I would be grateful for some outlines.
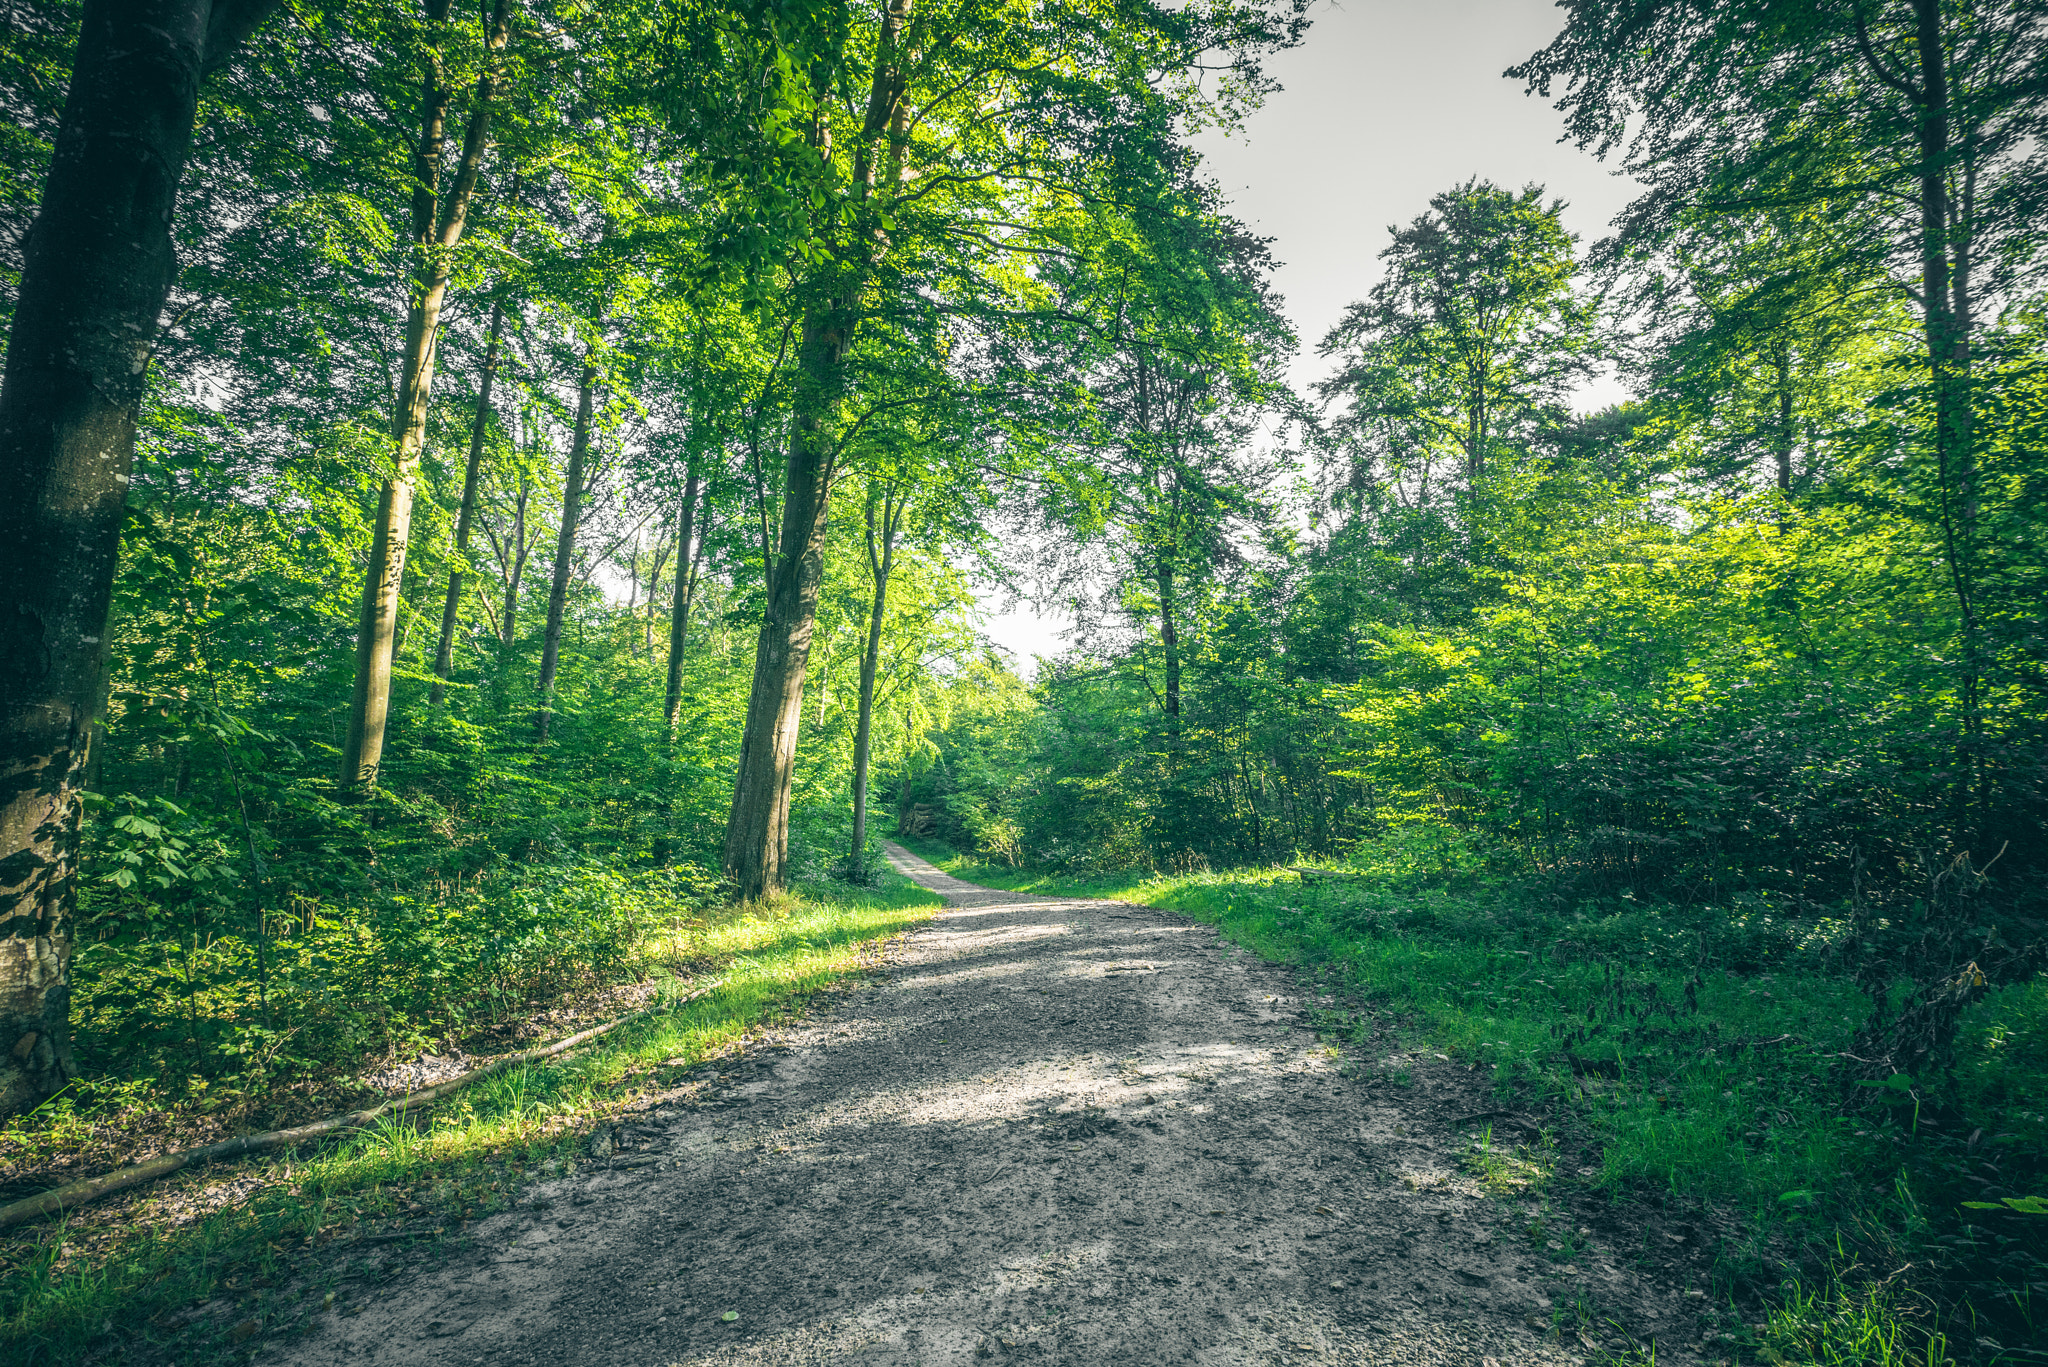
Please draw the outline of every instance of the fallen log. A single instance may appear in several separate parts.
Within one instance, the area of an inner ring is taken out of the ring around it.
[[[708,986],[671,1003],[646,1007],[551,1044],[500,1058],[452,1079],[372,1107],[286,1129],[240,1136],[126,1166],[94,1178],[82,1179],[0,1207],[0,1228],[5,1228],[163,1178],[190,1166],[293,1146],[343,1130],[362,1127],[383,1116],[400,1113],[436,1102],[478,1081],[519,1066],[557,1056],[641,1018],[675,1009],[712,991]]]

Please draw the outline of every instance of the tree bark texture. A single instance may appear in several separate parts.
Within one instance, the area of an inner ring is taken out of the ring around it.
[[[526,513],[532,490],[526,475],[522,470],[515,505],[514,517],[508,540],[500,558],[506,570],[500,622],[501,630],[500,645],[508,653],[516,641],[516,625],[520,590],[531,544],[526,531]]]
[[[481,375],[477,410],[474,418],[455,536],[455,563],[450,572],[435,660],[435,678],[430,703],[438,708],[445,700],[445,685],[452,668],[452,651],[467,563],[466,557],[474,518],[479,471],[491,412],[491,393],[499,363],[504,309],[502,300],[494,301]]]
[[[860,258],[832,293],[806,308],[800,345],[780,531],[773,567],[767,575],[767,606],[760,633],[723,859],[725,873],[741,899],[755,899],[785,884],[790,788],[808,657],[814,631],[836,454],[834,431],[844,390],[844,360],[850,344],[861,283],[885,244],[881,234],[869,231],[853,248]],[[879,179],[893,187],[901,173],[906,81],[900,62],[900,40],[912,12],[912,0],[889,0],[879,39],[864,123],[854,160],[854,192],[865,203]],[[813,141],[829,155],[829,131],[820,120]]]
[[[1955,840],[1966,849],[1970,845],[1980,787],[1982,645],[1975,590],[1975,535],[1978,505],[1971,384],[1971,315],[1967,222],[1961,222],[1948,184],[1956,155],[1951,134],[1950,90],[1939,0],[1914,0],[1920,81],[1907,95],[1919,105],[1920,200],[1923,322],[1936,408],[1934,441],[1942,494],[1941,523],[1952,586],[1958,605],[1960,631],[1958,773]],[[1963,217],[1975,207],[1964,203]]]
[[[560,644],[571,577],[593,413],[595,389],[598,377],[595,365],[587,358],[579,385],[577,412],[564,488],[562,514],[557,543],[537,691],[536,742],[544,746],[549,739]]]
[[[698,504],[703,482],[693,468],[687,476],[681,510],[669,639],[664,717],[668,741],[674,743],[681,698],[689,624],[704,533],[708,528],[708,498],[703,528],[699,524]]]
[[[709,483],[701,479],[693,463],[687,476],[680,513],[669,633],[664,714],[667,758],[674,758],[690,620],[701,557],[709,526]],[[673,806],[665,788],[658,810],[659,833],[653,843],[653,859],[657,867],[667,867],[673,856],[671,829]],[[700,488],[703,507],[699,512]]]
[[[1156,565],[1156,580],[1160,606],[1161,640],[1164,658],[1164,709],[1168,719],[1169,737],[1177,761],[1181,727],[1182,673],[1177,629],[1174,564],[1170,554],[1161,552]]]
[[[443,76],[438,31],[427,46],[422,81],[420,132],[413,165],[412,241],[415,260],[397,402],[392,423],[393,466],[380,492],[359,619],[356,666],[341,773],[343,789],[359,791],[374,787],[382,759],[415,479],[424,444],[442,305],[486,147],[497,75],[496,60],[509,34],[509,0],[495,0],[486,37],[489,58],[477,85],[454,180],[444,201],[439,191],[451,90]],[[451,0],[429,0],[428,21],[437,31],[446,25]]]
[[[853,819],[848,870],[857,881],[866,882],[867,803],[868,799],[874,692],[879,663],[888,584],[893,564],[893,552],[908,497],[907,491],[900,493],[885,487],[878,493],[871,490],[866,512],[866,548],[874,587],[868,635],[862,660],[852,781]],[[877,503],[881,514],[878,526]]]
[[[785,476],[778,552],[769,578],[766,611],[757,641],[756,659],[724,853],[724,871],[742,899],[754,899],[780,889],[785,883],[790,787],[806,671],[821,583],[834,455],[834,422],[842,392],[845,341],[839,301],[830,301],[805,319],[799,356],[800,376]]]
[[[0,838],[0,1110],[14,1112],[41,1101],[71,1076],[67,997],[82,804],[94,717],[102,705],[111,595],[139,407],[159,320],[178,266],[169,229],[203,75],[223,62],[272,9],[272,0],[89,0],[38,216],[27,237],[0,395]]]

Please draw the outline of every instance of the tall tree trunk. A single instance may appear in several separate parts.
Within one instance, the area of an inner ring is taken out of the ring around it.
[[[709,524],[709,488],[692,465],[688,474],[680,512],[669,636],[664,716],[667,758],[673,761],[685,665],[689,625],[702,550]],[[674,806],[665,791],[656,813],[661,832],[654,841],[653,856],[656,867],[665,867],[672,861],[672,841],[669,831]],[[701,485],[704,506],[700,516],[698,505]]]
[[[1484,378],[1474,384],[1468,421],[1467,454],[1467,486],[1476,493],[1485,473],[1487,440],[1488,400]]]
[[[821,583],[834,455],[834,422],[842,393],[845,337],[842,311],[851,301],[830,300],[808,312],[800,345],[798,397],[786,465],[780,533],[767,584],[766,612],[757,640],[755,664],[724,853],[724,870],[743,899],[755,899],[784,886],[791,776],[801,716],[803,690]]]
[[[360,612],[355,675],[341,773],[342,788],[359,792],[375,786],[384,744],[396,632],[416,473],[423,449],[436,355],[440,312],[485,150],[501,52],[509,34],[509,0],[495,0],[486,35],[488,55],[484,72],[479,76],[454,183],[443,203],[439,187],[451,91],[443,76],[440,45],[452,0],[428,0],[428,22],[436,30],[424,53],[419,138],[413,164],[412,240],[414,263],[398,398],[392,425],[393,467],[381,490]]]
[[[526,513],[531,495],[531,486],[526,474],[522,470],[506,560],[506,575],[501,615],[501,645],[508,653],[516,641],[516,624],[519,595],[531,544],[526,533]]]
[[[39,213],[27,237],[0,394],[0,787],[0,1111],[11,1113],[39,1102],[72,1076],[67,1009],[83,789],[88,774],[94,716],[102,705],[111,595],[139,407],[159,319],[178,266],[169,231],[203,75],[222,64],[273,8],[270,0],[88,0]]]
[[[665,541],[658,541],[654,547],[648,587],[647,600],[642,620],[642,647],[651,660],[656,606],[661,585],[661,576],[668,563],[672,547]]]
[[[564,501],[558,537],[538,685],[539,702],[536,717],[536,741],[544,746],[549,739],[554,689],[577,531],[598,373],[594,362],[587,357],[579,385],[578,406],[564,491]]]
[[[723,858],[724,871],[742,899],[758,898],[785,885],[791,773],[801,717],[802,695],[820,588],[835,455],[834,427],[843,395],[845,361],[865,271],[806,306],[800,343],[779,538],[772,553],[764,544],[767,602],[760,634]],[[912,11],[912,0],[889,0],[879,37],[866,115],[852,170],[856,194],[865,203],[878,179],[893,187],[901,171],[905,78],[899,64],[900,39]],[[871,229],[855,247],[869,266],[884,246],[880,233]],[[829,132],[821,119],[813,128],[813,142],[829,157]],[[874,152],[886,140],[880,162]]]
[[[1164,707],[1168,720],[1170,747],[1177,759],[1181,730],[1181,661],[1178,645],[1174,575],[1171,557],[1162,552],[1156,564],[1156,581],[1160,602],[1161,636],[1165,660],[1164,673]]]
[[[1793,366],[1790,344],[1781,338],[1773,348],[1772,361],[1777,387],[1777,406],[1776,425],[1772,441],[1776,481],[1781,493],[1788,496],[1792,493],[1793,461],[1795,434],[1793,399]]]
[[[1947,180],[1953,169],[1950,98],[1940,0],[1914,0],[1916,27],[1915,46],[1921,77],[1918,89],[1923,322],[1935,402],[1935,446],[1942,493],[1941,528],[1959,616],[1960,725],[1957,747],[1956,842],[1966,848],[1971,842],[1980,788],[1981,740],[1982,636],[1975,595],[1975,561],[1978,500],[1971,385],[1970,286],[1967,273],[1968,223],[1958,223]]]
[[[907,489],[899,494],[885,485],[879,494],[871,487],[866,510],[866,547],[873,583],[873,594],[867,642],[862,660],[853,771],[853,826],[850,845],[848,871],[855,881],[866,883],[867,812],[874,689],[879,663],[888,583],[893,563],[893,551],[908,496]],[[881,504],[881,521],[877,527],[877,502]]]
[[[452,647],[467,564],[466,556],[473,522],[481,457],[484,448],[491,408],[491,394],[500,356],[503,301],[494,300],[481,376],[478,400],[465,472],[455,539],[455,563],[450,572],[435,662],[435,679],[429,703],[437,708],[444,702],[446,682],[452,669]]]
[[[673,745],[681,698],[689,625],[702,543],[708,526],[708,489],[705,493],[704,528],[699,527],[698,501],[705,484],[694,469],[687,476],[680,517],[675,581],[670,626],[664,717],[667,737]]]

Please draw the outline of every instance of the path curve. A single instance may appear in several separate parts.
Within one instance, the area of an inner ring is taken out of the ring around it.
[[[1661,1294],[1594,1254],[1570,1278],[1531,1248],[1522,1208],[1485,1195],[1459,1168],[1450,1120],[1491,1104],[1468,1072],[1425,1057],[1411,1086],[1368,1086],[1341,1075],[1299,1018],[1307,1007],[1293,971],[1241,954],[1209,928],[1172,913],[1115,902],[1026,897],[964,883],[890,844],[894,866],[947,899],[947,909],[905,940],[887,975],[771,1038],[715,1092],[657,1108],[637,1131],[651,1166],[575,1173],[531,1191],[518,1209],[479,1222],[471,1249],[344,1302],[263,1360],[303,1364],[769,1364],[1168,1363],[1519,1364],[1581,1361],[1534,1328],[1566,1287],[1655,1316]]]

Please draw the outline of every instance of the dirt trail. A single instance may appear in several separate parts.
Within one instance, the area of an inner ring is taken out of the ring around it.
[[[1569,1274],[1531,1249],[1525,1207],[1486,1196],[1458,1167],[1459,1119],[1492,1105],[1471,1073],[1425,1056],[1407,1087],[1342,1079],[1298,1019],[1306,1006],[1291,971],[1235,952],[1210,929],[1170,913],[1113,902],[1024,898],[963,883],[893,846],[896,867],[947,897],[948,910],[907,940],[887,979],[774,1036],[711,1102],[658,1107],[632,1137],[634,1170],[585,1170],[533,1190],[518,1209],[478,1223],[469,1249],[373,1288],[361,1282],[303,1336],[263,1352],[263,1362],[631,1364],[896,1363],[1563,1363],[1585,1359],[1530,1326],[1583,1294],[1643,1333],[1683,1323],[1681,1290],[1648,1284],[1594,1239]]]

